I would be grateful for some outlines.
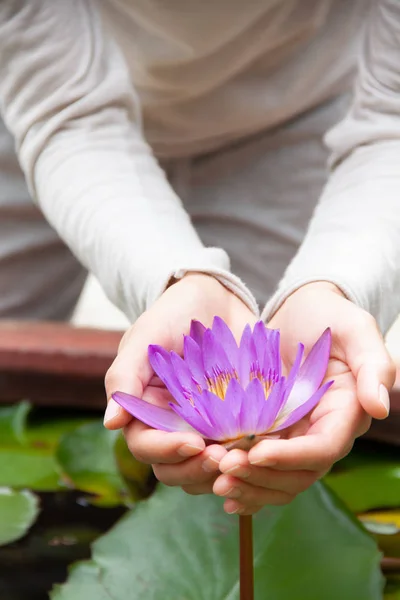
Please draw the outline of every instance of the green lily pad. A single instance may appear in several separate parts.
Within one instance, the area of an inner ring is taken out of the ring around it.
[[[7,486],[18,489],[29,488],[36,491],[56,491],[64,488],[68,483],[63,475],[55,455],[55,450],[61,436],[85,422],[82,418],[70,417],[66,418],[54,411],[39,410],[33,411],[31,405],[27,402],[23,402],[10,406],[1,406],[0,411],[0,486]]]
[[[80,490],[97,496],[97,503],[106,506],[113,506],[129,500],[129,494],[124,481],[118,469],[114,453],[114,448],[120,432],[106,430],[100,420],[92,423],[81,426],[63,437],[56,452],[57,459],[63,471],[71,481],[74,487]]]
[[[385,556],[396,558],[400,558],[400,512],[397,510],[388,510],[390,511],[378,512],[371,512],[358,516],[363,525],[374,537],[379,547],[384,553]]]
[[[0,488],[0,546],[14,541],[24,536],[31,526],[35,521],[39,511],[37,496],[28,491],[15,491],[8,488]]]
[[[24,401],[11,406],[2,406],[0,409],[0,442],[1,446],[18,445],[23,445],[26,441],[25,429],[27,416],[31,410],[31,406],[29,402]]]
[[[350,510],[356,513],[364,512],[369,510],[388,507],[400,507],[400,462],[388,461],[381,461],[359,466],[344,471],[332,472],[324,478],[325,483],[340,497]]]
[[[151,485],[149,485],[152,474],[151,466],[140,462],[134,458],[129,450],[122,433],[116,439],[114,450],[116,463],[119,471],[130,493],[130,497],[134,501],[140,500],[149,495]]]
[[[54,451],[45,444],[33,443],[29,441],[27,433],[27,418],[32,406],[26,401],[18,404],[0,408],[0,486],[7,486],[20,489],[27,488],[39,491],[51,491],[59,489],[61,474],[54,456]]]
[[[221,500],[212,495],[195,497],[187,496],[179,489],[160,486],[155,494],[132,510],[107,534],[94,543],[91,566],[86,563],[75,566],[66,585],[54,589],[51,600],[126,600],[223,600],[239,599],[238,560],[238,518],[224,514]],[[382,600],[383,580],[379,567],[380,554],[373,540],[325,488],[322,484],[317,484],[286,507],[271,507],[263,509],[254,519],[255,557],[255,597],[282,600],[293,598],[297,600]],[[90,567],[90,579],[86,576]]]
[[[65,600],[69,599],[78,600],[115,600],[115,596],[109,594],[102,584],[101,579],[100,567],[93,562],[87,561],[74,566],[70,571],[70,581],[63,585],[56,585],[53,593],[51,597],[60,600]]]

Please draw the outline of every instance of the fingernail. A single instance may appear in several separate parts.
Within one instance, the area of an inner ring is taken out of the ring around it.
[[[230,498],[232,499],[235,499],[240,497],[242,493],[240,489],[236,487],[232,487],[222,496]]]
[[[237,509],[232,509],[224,511],[226,512],[226,513],[231,515],[232,514],[238,514],[241,509],[239,508],[235,508]]]
[[[218,470],[219,466],[219,461],[218,461],[212,457],[208,457],[202,464],[202,467],[204,471],[209,472],[214,472]]]
[[[116,417],[120,414],[121,408],[113,399],[110,399],[107,406],[104,417],[104,424]]]
[[[242,479],[248,478],[251,474],[251,470],[248,468],[237,465],[226,471],[225,470],[225,474],[227,474],[234,475],[235,477],[244,478]]]
[[[177,451],[178,454],[184,457],[191,457],[197,455],[202,452],[204,448],[189,444],[183,444]]]
[[[232,514],[241,514],[246,510],[243,508],[237,508],[235,509],[227,510],[225,511],[226,513],[231,515]]]
[[[266,458],[260,458],[256,460],[251,460],[249,461],[251,465],[267,467],[273,467],[277,465],[277,461],[273,459],[269,459],[268,457]]]
[[[390,400],[388,391],[386,387],[382,384],[381,384],[379,388],[379,400],[384,407],[388,416],[390,409]]]

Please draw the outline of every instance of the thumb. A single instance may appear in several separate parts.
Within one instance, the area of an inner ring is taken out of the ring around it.
[[[149,337],[146,333],[146,328],[140,327],[139,321],[124,334],[119,347],[118,354],[105,376],[105,385],[107,397],[107,408],[104,417],[104,424],[107,429],[118,429],[124,427],[134,418],[110,397],[117,391],[121,391],[135,396],[142,397],[145,388],[148,384],[153,376],[153,372],[148,359],[148,351]]]
[[[383,419],[388,416],[390,408],[389,393],[395,381],[396,373],[396,367],[387,350],[382,336],[374,319],[369,313],[363,313],[359,326],[350,328],[348,332],[345,347],[346,360],[356,378],[357,396],[365,411],[374,418]]]

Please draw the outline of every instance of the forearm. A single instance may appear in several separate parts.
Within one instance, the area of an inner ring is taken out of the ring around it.
[[[87,0],[54,3],[50,0],[31,0],[24,2],[4,0],[0,8],[0,100],[5,122],[15,136],[19,157],[32,193],[47,218],[83,264],[97,275],[110,299],[133,320],[150,305],[164,289],[172,277],[180,278],[186,270],[212,273],[256,311],[255,302],[243,284],[229,272],[229,260],[224,250],[204,248],[178,198],[171,188],[141,134],[138,104],[124,61],[116,45],[105,34],[94,4]]]
[[[400,51],[400,4],[393,0],[381,0],[372,11],[359,66],[359,74],[353,104],[345,119],[328,134],[327,142],[332,151],[332,172],[300,250],[288,268],[275,294],[264,311],[264,317],[269,318],[295,289],[311,281],[324,280],[334,282],[351,300],[375,316],[383,332],[388,329],[400,310],[400,280],[399,276],[400,254],[400,66],[398,58]]]
[[[267,305],[263,316],[274,314],[286,297],[303,285],[312,281],[329,281],[336,284],[348,298],[376,317],[382,330],[386,331],[400,311],[400,279],[399,275],[400,255],[400,170],[399,166],[400,142],[384,142],[371,146],[360,148],[336,169],[322,197],[302,246],[281,280],[278,291]]]

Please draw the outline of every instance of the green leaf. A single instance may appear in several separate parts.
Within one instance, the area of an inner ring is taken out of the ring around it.
[[[24,536],[36,519],[39,511],[38,505],[38,501],[35,495],[28,491],[15,491],[8,488],[0,488],[0,546],[14,541]]]
[[[103,586],[101,580],[100,569],[95,563],[86,561],[73,566],[70,572],[70,581],[63,585],[59,585],[55,586],[50,598],[57,598],[57,600],[65,600],[69,599],[78,600],[88,600],[92,599],[99,600],[114,600],[115,596],[108,593]]]
[[[114,454],[114,448],[119,432],[105,429],[102,422],[98,421],[80,427],[63,437],[57,450],[56,455],[60,465],[75,487],[85,492],[93,494],[98,497],[97,503],[108,506],[116,505],[128,499],[128,490],[118,470]]]
[[[65,488],[67,482],[63,479],[63,475],[55,457],[55,449],[61,436],[72,429],[88,420],[69,416],[67,418],[58,411],[40,410],[31,411],[31,406],[27,401],[12,405],[0,407],[0,485],[19,489],[28,488],[38,491],[55,491]]]
[[[372,534],[377,542],[380,549],[384,552],[385,556],[400,558],[400,512],[397,510],[389,510],[391,511],[379,512],[370,512],[359,516],[359,518],[365,528]]]
[[[0,440],[1,446],[14,445],[20,445],[26,442],[25,429],[27,416],[31,409],[31,406],[29,402],[24,401],[17,404],[9,406],[4,406],[0,408]]]
[[[195,497],[187,496],[180,489],[160,487],[150,499],[141,503],[123,518],[111,531],[93,545],[93,560],[98,570],[93,570],[90,585],[79,567],[73,571],[67,584],[53,592],[51,600],[97,600],[102,592],[114,600],[229,600],[237,600],[239,596],[238,565],[238,518],[224,514],[221,500],[212,495]],[[260,599],[287,600],[291,598],[298,600],[381,600],[383,582],[379,567],[380,555],[374,542],[355,520],[344,512],[343,508],[321,484],[317,484],[286,507],[270,507],[262,510],[254,519],[255,557],[255,597]]]
[[[63,436],[73,431],[82,425],[100,420],[96,417],[85,417],[79,416],[73,417],[66,415],[59,411],[47,411],[37,410],[34,414],[34,418],[28,424],[26,435],[27,442],[32,446],[41,448],[45,447],[49,450],[55,450]]]
[[[60,472],[54,456],[53,449],[38,441],[29,441],[27,433],[27,417],[31,407],[26,401],[15,405],[0,407],[0,486],[19,488],[29,488],[39,491],[50,491],[60,489]]]
[[[0,485],[13,487],[18,489],[25,488],[29,488],[36,491],[54,491],[64,487],[61,482],[61,474],[55,457],[42,449],[38,449],[27,447],[8,449],[0,448]]]
[[[373,464],[360,466],[344,471],[332,472],[324,478],[325,483],[336,493],[351,510],[357,513],[364,512],[368,510],[386,507],[400,507],[400,464],[392,461],[382,461]]]
[[[149,483],[152,476],[152,471],[151,466],[140,462],[134,458],[129,450],[125,440],[121,433],[116,440],[114,449],[116,462],[119,472],[123,478],[126,485],[129,490],[131,499],[136,501],[148,496],[150,492],[150,488]]]

